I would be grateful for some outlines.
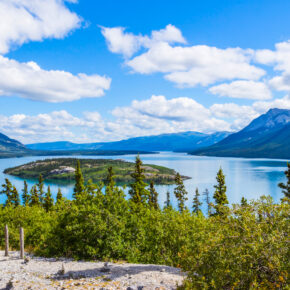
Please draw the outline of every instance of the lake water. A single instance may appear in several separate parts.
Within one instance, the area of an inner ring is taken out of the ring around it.
[[[276,185],[280,182],[285,182],[286,179],[284,174],[287,164],[286,160],[258,159],[208,157],[193,156],[182,153],[163,152],[159,154],[139,155],[144,163],[148,163],[165,166],[176,170],[181,174],[192,178],[184,182],[188,193],[188,201],[187,205],[191,207],[193,194],[197,187],[201,194],[207,187],[212,196],[214,190],[213,186],[216,182],[216,174],[221,166],[226,176],[227,194],[230,203],[235,203],[240,201],[242,197],[249,199],[256,199],[263,195],[271,195],[277,202],[282,196],[281,189]],[[19,178],[5,175],[2,171],[9,167],[17,166],[32,161],[49,158],[59,158],[61,157],[26,157],[20,158],[0,159],[0,183],[2,184],[7,176],[21,193],[23,186],[23,180]],[[174,185],[165,185],[163,186],[156,186],[159,196],[159,202],[163,205],[166,199],[166,191],[171,193],[173,206],[176,206],[176,201],[173,196]],[[56,196],[58,187],[60,187],[64,196],[71,199],[73,189],[73,185],[60,185],[45,183],[50,185],[54,196]],[[129,161],[134,161],[135,156],[129,155],[121,156],[78,156],[75,158],[100,158],[123,159]],[[30,187],[36,182],[34,181],[27,181]],[[4,201],[4,196],[0,196],[0,203]]]

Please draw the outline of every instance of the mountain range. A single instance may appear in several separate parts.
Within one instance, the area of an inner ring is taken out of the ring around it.
[[[290,159],[290,110],[284,109],[270,109],[268,112],[255,119],[247,126],[239,132],[231,134],[219,142],[209,147],[196,150],[189,152],[194,155],[219,156],[228,157],[238,157],[261,158],[273,158]]]
[[[268,112],[253,120],[250,124],[240,131],[235,133],[223,132],[216,132],[212,134],[208,134],[190,131],[186,132],[139,137],[113,142],[106,142],[79,144],[64,141],[58,142],[27,144],[26,146],[0,133],[0,157],[8,157],[30,155],[72,155],[76,154],[85,155],[112,155],[142,152],[146,153],[154,151],[165,151],[186,152],[195,155],[231,157],[268,158],[273,158],[290,159],[290,110],[284,109],[270,109]]]
[[[226,137],[231,133],[227,132],[218,132],[211,134],[207,134],[189,131],[191,132],[186,132],[148,136],[132,138],[126,140],[111,142],[79,144],[68,142],[62,142],[40,143],[26,145],[28,148],[34,150],[111,150],[118,150],[163,151],[178,151],[187,152],[187,151],[209,146],[218,142]]]

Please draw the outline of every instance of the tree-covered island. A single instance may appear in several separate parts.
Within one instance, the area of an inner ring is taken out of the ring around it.
[[[77,159],[73,158],[57,158],[51,159],[39,160],[4,170],[4,173],[26,179],[37,179],[40,173],[45,180],[67,182],[74,182],[77,163]],[[112,167],[115,173],[115,181],[119,183],[131,182],[133,179],[131,175],[134,170],[134,163],[118,159],[114,160],[110,159],[79,159],[81,169],[84,174],[85,181],[91,180],[94,182],[104,181],[106,179],[108,168]],[[173,184],[174,182],[176,172],[172,169],[161,166],[149,164],[145,164],[143,165],[145,180],[147,182],[152,181],[156,184]],[[182,176],[182,179],[187,179],[190,177]]]

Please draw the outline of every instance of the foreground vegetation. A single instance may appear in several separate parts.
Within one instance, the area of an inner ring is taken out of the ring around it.
[[[197,188],[193,200],[193,210],[186,208],[187,193],[179,173],[175,177],[176,186],[174,193],[178,201],[178,211],[172,208],[169,193],[163,209],[158,203],[158,195],[152,181],[149,185],[144,182],[144,173],[141,160],[137,157],[132,182],[129,189],[130,199],[126,200],[123,190],[115,185],[113,169],[109,167],[103,191],[103,184],[84,183],[84,178],[78,164],[75,175],[74,201],[67,200],[58,192],[56,203],[52,199],[50,189],[44,192],[42,176],[29,194],[26,183],[21,197],[24,205],[20,205],[18,193],[14,186],[7,179],[2,191],[7,197],[6,203],[0,209],[0,228],[4,228],[4,224],[9,224],[12,248],[18,249],[18,238],[19,226],[24,227],[26,233],[25,242],[28,250],[43,256],[64,256],[79,259],[125,260],[129,262],[163,264],[180,267],[189,274],[181,289],[287,289],[289,268],[289,209],[290,187],[290,163],[286,172],[287,184],[279,184],[285,196],[279,204],[275,204],[270,197],[263,197],[257,201],[249,201],[242,199],[241,204],[236,204],[229,207],[226,192],[225,177],[221,169],[219,170],[212,203],[210,202],[209,193],[205,193],[208,215],[203,215],[200,210],[201,202],[199,193]],[[4,247],[4,241],[1,236],[0,246]]]
[[[78,160],[74,158],[55,158],[53,159],[48,159],[35,161],[15,167],[6,169],[3,173],[27,179],[38,179],[40,173],[45,180],[54,181],[63,181],[72,182],[75,178],[75,166]],[[86,183],[89,179],[94,182],[105,181],[106,179],[108,168],[112,167],[114,171],[114,180],[119,183],[124,182],[128,183],[133,181],[133,177],[131,175],[134,170],[134,163],[125,161],[120,159],[113,160],[111,159],[80,159],[80,164]],[[176,172],[172,169],[166,168],[166,167],[149,164],[143,166],[145,181],[153,181],[157,184],[173,184]]]

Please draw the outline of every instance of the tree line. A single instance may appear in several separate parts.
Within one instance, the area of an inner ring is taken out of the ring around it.
[[[0,206],[0,247],[4,246],[1,229],[7,224],[10,230],[11,247],[17,249],[19,244],[18,229],[23,226],[26,233],[25,240],[26,250],[38,255],[49,257],[71,257],[77,259],[116,261],[123,260],[134,263],[146,263],[163,264],[179,267],[189,275],[180,289],[284,289],[289,283],[289,261],[290,256],[288,240],[289,232],[290,164],[287,164],[286,183],[278,184],[284,195],[279,203],[274,203],[271,197],[262,197],[258,200],[247,201],[244,197],[239,204],[229,205],[226,193],[227,189],[224,172],[220,169],[217,174],[212,201],[208,190],[203,193],[208,215],[201,212],[201,195],[196,188],[191,205],[192,209],[187,208],[188,195],[180,175],[176,173],[174,193],[177,200],[177,209],[173,208],[169,192],[163,208],[158,201],[158,195],[153,182],[149,184],[145,183],[141,159],[137,156],[133,174],[133,181],[129,186],[129,199],[125,195],[124,190],[116,185],[113,168],[109,168],[105,182],[96,184],[90,181],[85,184],[80,162],[76,164],[74,193],[72,200],[67,200],[59,190],[55,202],[49,186],[45,191],[42,175],[29,192],[25,181],[21,196],[7,178],[3,184],[1,193],[6,195],[6,203]]]

